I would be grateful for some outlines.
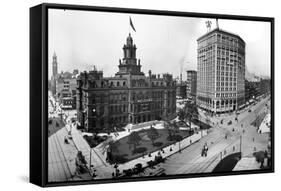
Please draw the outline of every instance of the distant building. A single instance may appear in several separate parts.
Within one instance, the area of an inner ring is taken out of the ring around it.
[[[56,83],[58,72],[58,66],[56,53],[54,52],[52,59],[52,73],[50,86],[52,94],[55,95],[56,93]]]
[[[78,75],[79,74],[79,70],[78,69],[74,69],[73,71],[73,75]]]
[[[183,99],[186,98],[186,83],[178,83],[177,85],[176,92],[176,96]]]
[[[260,94],[262,95],[269,94],[271,91],[271,79],[261,79],[259,83],[260,85]]]
[[[197,83],[197,71],[192,70],[188,70],[187,73],[187,81],[186,92],[186,96],[191,99],[194,99],[194,101],[196,97]]]
[[[253,81],[251,81],[245,80],[245,102],[248,103],[250,102],[250,100],[254,99],[258,96],[260,95],[260,91],[259,82]]]
[[[62,104],[62,108],[65,109],[75,109],[76,107],[76,85],[77,87],[76,76],[78,75],[78,71],[77,69],[73,71],[73,73],[68,72],[64,72],[58,73],[58,67],[57,56],[55,52],[54,53],[52,59],[52,74],[50,82],[50,89],[54,97]]]
[[[76,75],[74,75],[68,72],[64,72],[66,73],[62,73],[57,76],[56,85],[56,97],[62,105],[63,109],[75,109],[76,107],[76,90],[77,86]]]
[[[245,80],[245,99],[246,103],[247,103],[251,102],[259,96],[269,94],[271,93],[271,80],[269,79],[265,79],[259,78],[259,80],[251,81]]]
[[[140,123],[153,120],[170,119],[176,117],[176,84],[171,74],[156,75],[149,71],[149,75],[147,77],[141,70],[140,60],[137,60],[136,55],[136,47],[130,34],[127,38],[126,43],[123,47],[124,56],[122,60],[119,60],[118,71],[114,77],[104,77],[103,72],[96,69],[89,72],[84,72],[80,74],[77,80],[78,87],[77,90],[77,115],[79,124],[84,127],[86,131],[99,132],[108,129],[112,129],[116,126],[124,126],[129,123]]]
[[[217,28],[202,36],[197,40],[198,44],[197,55],[198,68],[197,79],[197,89],[196,102],[199,107],[207,111],[214,113],[222,113],[235,111],[245,106],[245,43],[243,39],[237,35],[236,35]]]

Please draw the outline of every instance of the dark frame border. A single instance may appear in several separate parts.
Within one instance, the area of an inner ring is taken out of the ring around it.
[[[136,181],[159,180],[186,178],[221,176],[266,173],[270,173],[274,172],[274,108],[274,26],[275,20],[271,17],[243,16],[239,15],[214,14],[206,13],[183,12],[173,11],[155,10],[135,9],[127,8],[105,7],[79,5],[53,4],[46,3],[30,8],[30,182],[45,187],[79,185],[91,184],[129,182]],[[48,58],[48,9],[62,9],[88,11],[119,13],[125,13],[170,16],[204,18],[213,18],[237,20],[258,21],[269,22],[271,25],[271,128],[271,145],[272,151],[271,155],[272,169],[262,170],[249,170],[233,172],[213,173],[204,173],[188,174],[170,175],[159,177],[124,178],[114,179],[85,180],[85,181],[62,182],[50,183],[48,181],[48,152],[47,124],[48,114]],[[39,124],[41,128],[37,128]]]

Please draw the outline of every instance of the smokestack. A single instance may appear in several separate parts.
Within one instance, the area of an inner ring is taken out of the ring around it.
[[[180,75],[180,83],[182,86],[182,72]]]

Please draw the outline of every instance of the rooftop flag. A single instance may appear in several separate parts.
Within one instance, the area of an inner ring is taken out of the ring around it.
[[[131,16],[130,19],[130,25],[135,32],[136,32],[135,28],[131,19]]]

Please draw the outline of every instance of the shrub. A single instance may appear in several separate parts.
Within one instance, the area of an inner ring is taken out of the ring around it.
[[[180,135],[175,135],[174,138],[175,141],[181,141],[182,140],[182,136]]]
[[[139,147],[133,150],[133,154],[139,153],[143,153],[147,151],[147,148],[145,147]]]
[[[167,140],[172,141],[181,141],[183,139],[181,135],[172,135],[174,136],[169,136],[168,135]]]
[[[126,162],[129,160],[124,156],[126,155],[113,155],[112,157],[112,161],[108,161],[112,164],[117,163],[117,164],[121,164]]]
[[[164,144],[161,142],[155,142],[153,145],[153,146],[160,147]]]

